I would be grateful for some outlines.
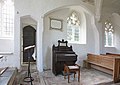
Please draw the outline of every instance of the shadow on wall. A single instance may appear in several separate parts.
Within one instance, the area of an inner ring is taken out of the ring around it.
[[[14,40],[10,39],[0,39],[0,52],[6,52],[7,53],[8,52],[13,53],[14,51]]]
[[[108,53],[116,53],[117,51],[118,50],[114,47],[105,47],[104,50],[103,54]]]
[[[51,69],[52,59],[52,52],[51,54],[52,51],[51,50],[53,49],[48,46],[47,49],[46,55],[45,58],[45,63],[46,65],[44,69],[47,70],[47,69]]]

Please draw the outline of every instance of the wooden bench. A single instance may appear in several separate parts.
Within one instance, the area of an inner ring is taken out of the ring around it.
[[[114,55],[97,55],[88,53],[87,56],[87,60],[85,61],[86,63],[86,67],[88,68],[92,68],[90,67],[97,69],[97,70],[101,70],[102,71],[113,75],[113,80],[115,83],[119,81],[120,67],[120,56]]]
[[[120,56],[120,54],[110,53],[106,53],[106,55],[111,55],[116,56]]]

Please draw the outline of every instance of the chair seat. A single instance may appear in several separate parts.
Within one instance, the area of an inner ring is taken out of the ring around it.
[[[68,66],[69,69],[79,69],[79,67],[77,66]]]
[[[71,74],[74,73],[74,77],[75,79],[75,74],[78,73],[78,81],[80,81],[80,66],[78,65],[66,66],[68,65],[64,64],[64,72],[63,73],[65,80],[67,75],[68,77],[68,82],[69,84],[69,79]]]

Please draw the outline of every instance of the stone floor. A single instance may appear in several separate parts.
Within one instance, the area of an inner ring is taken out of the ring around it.
[[[81,75],[80,82],[77,81],[77,74],[75,79],[74,79],[72,74],[70,77],[70,83],[68,83],[67,79],[63,79],[65,78],[61,75],[55,76],[52,72],[51,70],[43,71],[45,72],[37,73],[39,72],[35,70],[37,69],[31,69],[31,74],[34,79],[33,83],[32,81],[33,85],[120,85],[120,83],[118,83],[114,84],[112,79],[112,75],[107,74],[97,70],[93,69],[88,69],[82,68],[81,71]],[[17,80],[17,84],[15,85],[31,85],[30,82],[24,82],[24,77],[27,76],[27,70],[25,70],[26,68],[25,66],[24,70],[22,70],[18,73]]]
[[[31,79],[29,78],[25,79],[25,77],[28,77],[28,66],[27,65],[23,66],[22,66],[20,70],[18,72],[16,82],[17,80],[16,85],[31,85],[31,82],[26,82],[24,81],[28,81]],[[41,84],[40,83],[40,79],[38,71],[36,69],[36,65],[35,64],[31,64],[31,68],[30,71],[31,75],[34,80],[32,81],[32,85],[43,85]]]
[[[112,81],[112,76],[108,74],[101,72],[93,69],[87,70],[89,69],[82,69],[81,72],[81,78],[79,83],[77,80],[77,75],[75,79],[74,79],[73,75],[69,76],[72,77],[70,79],[70,83],[68,83],[67,79],[64,79],[64,77],[62,75],[54,76],[51,71],[47,71],[40,74],[41,78],[45,84],[42,85],[120,85],[120,83],[118,84],[114,84]]]
[[[16,85],[41,85],[43,84],[40,84],[40,78],[38,72],[36,71],[33,72],[32,70],[31,75],[34,80],[33,79],[32,84],[30,83],[32,82],[24,82],[27,80],[29,81],[31,79],[28,79],[30,78],[26,79],[23,78],[27,77],[27,71],[23,71],[19,73],[19,78],[18,76]]]

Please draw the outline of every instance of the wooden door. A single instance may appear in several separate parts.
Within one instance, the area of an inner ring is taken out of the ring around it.
[[[30,62],[35,62],[34,58],[32,57],[34,50],[34,49],[33,47],[30,51],[28,50],[25,51],[24,52],[24,48],[32,45],[36,45],[36,31],[33,27],[29,25],[29,26],[24,27],[23,30],[23,63],[26,62],[28,62],[28,51],[29,51],[30,55],[29,53],[30,58]]]

